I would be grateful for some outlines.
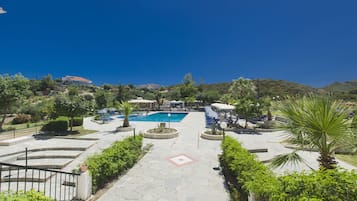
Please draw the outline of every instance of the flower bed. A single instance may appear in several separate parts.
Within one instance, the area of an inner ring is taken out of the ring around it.
[[[173,138],[178,137],[178,131],[176,129],[172,128],[154,128],[146,131],[143,135],[145,138],[158,139],[169,139]]]
[[[202,133],[201,134],[201,138],[209,140],[223,140],[223,131],[218,131],[217,129],[216,134],[212,134],[212,131],[210,130],[208,130]]]

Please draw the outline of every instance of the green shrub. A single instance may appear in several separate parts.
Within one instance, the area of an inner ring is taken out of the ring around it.
[[[73,126],[82,126],[83,124],[83,117],[74,117],[73,122]],[[71,123],[71,118],[69,121],[69,126]]]
[[[59,118],[55,120],[52,120],[46,124],[41,128],[41,131],[56,132],[63,132],[68,130],[68,118]]]
[[[266,200],[270,198],[277,189],[278,184],[277,180],[271,171],[264,165],[260,162],[255,159],[255,156],[250,153],[240,145],[237,141],[232,138],[227,136],[222,144],[223,153],[221,157],[221,161],[223,168],[227,170],[232,176],[236,178],[237,183],[241,186],[243,191],[242,194],[247,194],[251,192],[255,194],[259,200]]]
[[[236,194],[235,190],[238,190],[239,197],[245,196],[250,192],[254,193],[256,200],[260,201],[264,200],[281,201],[343,201],[357,200],[357,174],[353,171],[348,171],[339,169],[335,170],[320,170],[309,173],[294,173],[276,178],[271,171],[264,165],[255,159],[255,156],[251,154],[241,146],[241,144],[232,138],[227,136],[222,144],[223,153],[220,158],[221,164],[226,177],[227,172],[230,178],[233,178],[233,183],[238,183],[238,188],[233,190]]]
[[[323,171],[314,171],[310,173],[294,173],[286,176],[282,176],[278,178],[279,182],[280,182],[279,189],[273,197],[273,200],[284,201],[284,200],[299,201],[305,200],[334,201],[338,201],[357,200],[357,175],[354,171],[338,170],[327,170]]]
[[[12,120],[12,124],[20,124],[27,123],[31,121],[31,115],[23,114],[19,114]]]
[[[6,192],[0,193],[0,200],[9,201],[54,201],[54,200],[50,198],[43,195],[43,193],[34,191],[35,190],[31,190],[26,192],[20,191],[16,193],[12,192]]]
[[[105,184],[111,181],[116,178],[126,170],[130,168],[135,164],[139,157],[142,151],[142,136],[140,135],[135,138],[133,137],[129,137],[121,141],[114,142],[110,147],[105,149],[102,153],[94,155],[86,159],[86,163],[90,172],[92,176],[92,181],[93,193],[105,186]]]

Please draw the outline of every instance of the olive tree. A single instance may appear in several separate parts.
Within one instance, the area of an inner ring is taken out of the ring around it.
[[[4,129],[2,128],[8,113],[12,112],[15,107],[18,106],[21,101],[25,96],[28,91],[29,87],[29,82],[26,78],[19,74],[17,74],[13,76],[7,75],[0,75],[0,113],[2,117],[1,116],[0,127],[0,131]]]
[[[66,116],[70,118],[70,130],[73,131],[73,121],[74,117],[79,116],[81,116],[87,113],[90,109],[90,105],[88,101],[87,101],[82,97],[76,97],[68,98],[60,96],[56,98],[54,102],[54,107],[55,113],[59,116]]]

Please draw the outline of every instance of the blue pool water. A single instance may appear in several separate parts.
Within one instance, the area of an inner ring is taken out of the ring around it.
[[[188,114],[186,113],[178,113],[170,112],[171,116],[169,119],[168,115],[168,112],[159,112],[157,113],[156,113],[148,115],[130,115],[129,117],[129,121],[138,121],[157,122],[179,122]],[[123,118],[123,115],[121,115],[117,117],[119,118]]]

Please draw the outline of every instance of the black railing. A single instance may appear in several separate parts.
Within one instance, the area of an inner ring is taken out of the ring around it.
[[[77,197],[78,193],[78,179],[80,174],[55,170],[46,169],[27,166],[18,165],[0,162],[0,192],[17,192],[21,190],[26,192],[32,189],[36,191],[44,193],[47,196],[52,198],[56,200],[73,200]]]

